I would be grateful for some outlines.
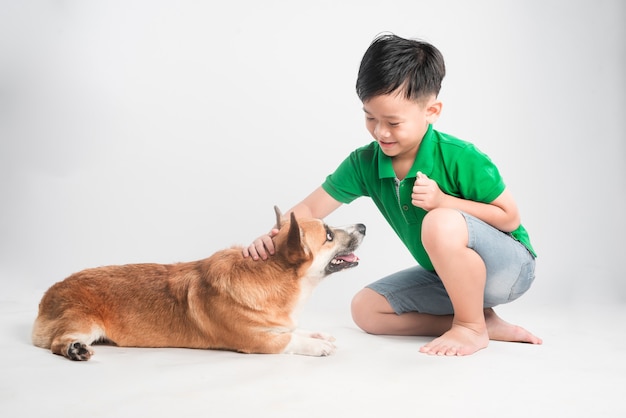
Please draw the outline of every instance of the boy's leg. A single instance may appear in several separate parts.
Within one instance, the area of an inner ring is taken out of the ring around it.
[[[413,312],[396,313],[385,296],[370,288],[364,288],[354,296],[352,303],[352,315],[355,322],[359,327],[370,334],[383,335],[430,336],[440,336],[452,328],[454,315],[441,315]],[[522,342],[536,344],[541,344],[542,340],[523,328],[509,323],[498,317],[492,308],[485,308],[484,315],[490,340],[513,342]]]
[[[372,284],[355,295],[352,304],[352,312],[355,323],[365,331],[374,334],[436,336],[445,334],[454,327],[453,305],[440,277],[436,273],[427,271],[418,266],[395,273]],[[486,261],[488,275],[484,299],[484,305],[481,309],[489,339],[503,341],[515,341],[541,344],[540,339],[521,327],[507,323],[496,315],[490,307],[499,304],[509,302],[525,292],[532,282],[534,262],[523,246],[499,231],[472,217],[466,217],[468,224],[463,226],[466,237],[468,228],[472,231],[469,235],[470,247],[481,253]],[[452,354],[455,350],[441,349],[432,352],[427,349],[441,342],[436,340],[423,350],[432,354]],[[449,240],[455,231],[453,230],[438,231]],[[445,225],[456,226],[443,216],[439,219]],[[462,269],[459,277],[466,278],[466,270]],[[456,350],[456,354],[463,354],[470,350],[464,348],[460,352]],[[459,212],[453,211],[449,215],[453,216]],[[458,286],[447,284],[455,290]],[[449,337],[454,336],[454,332],[445,338],[443,342]],[[460,261],[451,256],[450,260]],[[436,232],[435,227],[429,232]],[[431,220],[439,220],[433,216]]]
[[[453,315],[437,315],[415,312],[405,312],[401,314],[397,314],[389,303],[387,298],[376,291],[366,287],[354,296],[351,307],[353,320],[362,329],[370,334],[385,335],[428,336],[440,336],[451,328]]]
[[[398,316],[385,297],[374,294],[375,290],[363,289],[353,302],[353,317],[359,326],[369,332],[374,333],[404,335],[442,335],[419,350],[428,354],[449,355],[467,355],[487,346],[489,339],[483,308],[483,298],[486,275],[486,268],[480,256],[473,250],[468,247],[468,233],[464,217],[457,211],[440,210],[429,213],[422,226],[422,238],[438,276],[430,286],[426,272],[415,271],[421,283],[419,290],[405,289],[417,293],[422,293],[422,298],[415,303],[424,304],[429,298],[439,305],[444,305],[441,309],[455,315],[435,315],[417,312],[407,312]],[[362,300],[366,298],[371,305],[368,309],[375,310],[383,315],[360,315],[356,310],[365,305]],[[401,282],[403,272],[399,272],[398,278]],[[403,289],[397,289],[396,293],[402,293]],[[441,288],[441,281],[446,289]],[[439,286],[435,286],[435,280]]]
[[[468,246],[469,235],[465,218],[459,211],[448,209],[430,211],[424,220],[422,228],[422,241],[437,272],[445,287],[454,308],[454,316],[451,328],[442,335],[420,349],[423,353],[442,355],[468,355],[486,347],[489,340],[483,305],[486,276],[486,266],[481,256]]]
[[[419,266],[415,266],[392,274],[368,285],[354,296],[351,307],[353,319],[357,325],[365,331],[372,334],[438,336],[451,328],[453,307],[441,280],[435,272],[428,271]]]

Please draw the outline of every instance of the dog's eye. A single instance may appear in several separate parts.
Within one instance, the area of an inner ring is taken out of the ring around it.
[[[334,235],[332,231],[328,228],[326,228],[326,241],[328,242],[333,240],[334,239]]]

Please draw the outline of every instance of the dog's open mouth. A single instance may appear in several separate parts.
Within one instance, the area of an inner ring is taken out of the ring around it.
[[[354,267],[358,265],[359,258],[353,253],[349,253],[347,254],[337,254],[331,261],[327,267],[327,272],[333,273],[345,269]]]

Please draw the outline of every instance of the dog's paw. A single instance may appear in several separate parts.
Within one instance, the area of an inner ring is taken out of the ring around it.
[[[300,333],[293,333],[291,340],[285,349],[284,353],[305,355],[314,356],[327,356],[332,354],[336,351],[336,347],[331,340],[327,339],[315,338],[308,334],[304,335]]]
[[[83,343],[77,341],[72,343],[68,346],[67,353],[67,357],[71,360],[80,361],[84,361],[89,360],[93,353],[90,347]]]
[[[309,336],[312,338],[324,340],[331,342],[333,342],[336,340],[335,337],[329,334],[321,332],[314,332]]]
[[[296,333],[302,336],[311,338],[324,340],[332,342],[336,340],[332,335],[326,333],[320,332],[313,332],[305,330],[301,330],[299,329],[295,331]]]
[[[328,356],[334,354],[336,350],[336,346],[329,340],[323,339],[316,340],[322,343],[318,345],[317,350],[317,356]]]

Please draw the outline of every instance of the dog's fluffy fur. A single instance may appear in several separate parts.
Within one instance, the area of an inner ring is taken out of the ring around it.
[[[232,350],[247,353],[290,353],[317,356],[330,355],[335,348],[330,335],[296,330],[296,314],[315,286],[328,274],[358,265],[358,259],[353,253],[365,236],[365,225],[358,224],[342,228],[330,228],[319,219],[284,219],[276,207],[277,223],[281,230],[273,239],[277,252],[266,261],[256,261],[242,256],[242,247],[234,247],[217,252],[208,258],[199,261],[167,265],[159,264],[138,264],[102,267],[81,271],[52,286],[42,298],[32,334],[33,343],[72,360],[88,360],[93,354],[92,344],[97,342],[136,347],[177,347]]]

